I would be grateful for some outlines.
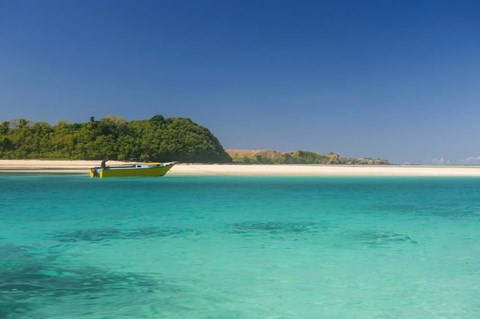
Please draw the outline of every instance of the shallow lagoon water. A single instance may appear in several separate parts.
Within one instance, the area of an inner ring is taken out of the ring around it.
[[[480,178],[375,177],[191,177],[169,176],[153,179],[90,179],[82,175],[0,175],[0,318],[313,318],[480,318]]]

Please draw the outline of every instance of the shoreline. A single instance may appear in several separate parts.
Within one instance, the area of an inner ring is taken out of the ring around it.
[[[473,176],[480,176],[480,166],[431,166],[409,165],[329,165],[305,164],[301,165],[297,164],[281,165],[255,164],[250,165],[234,164],[177,164],[166,174],[177,176],[297,176]],[[90,167],[99,166],[99,161],[66,161],[44,160],[0,160],[0,173],[17,174],[39,173],[52,174],[87,174]],[[107,163],[112,166],[132,164],[129,162],[113,161]]]

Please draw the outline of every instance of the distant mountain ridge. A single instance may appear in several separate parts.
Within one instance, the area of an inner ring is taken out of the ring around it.
[[[346,158],[334,153],[322,154],[318,154],[313,152],[305,151],[282,152],[271,150],[250,150],[228,149],[225,151],[232,159],[234,163],[251,164],[308,164],[353,165],[389,165],[388,160],[367,158]]]

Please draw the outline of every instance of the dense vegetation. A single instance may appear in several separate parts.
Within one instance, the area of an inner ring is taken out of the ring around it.
[[[66,121],[60,121],[54,125],[44,122],[33,122],[23,119],[18,119],[0,123],[0,159],[69,159],[75,160],[84,159],[98,160],[107,155],[112,159],[136,161],[156,161],[209,162],[231,162],[231,159],[220,144],[217,138],[207,129],[185,118],[165,118],[161,115],[157,115],[147,120],[128,121],[113,115],[105,117],[98,121],[92,117],[88,123],[70,123]]]
[[[387,165],[390,163],[386,160],[367,158],[348,158],[342,157],[335,153],[321,154],[306,151],[284,152],[279,152],[271,150],[227,150],[234,163],[249,164],[313,164],[362,165]]]

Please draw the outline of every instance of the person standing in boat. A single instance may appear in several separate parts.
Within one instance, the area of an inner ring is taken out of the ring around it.
[[[106,162],[109,160],[108,156],[105,156],[101,163],[101,169],[108,169],[109,167],[110,166],[106,166]]]

